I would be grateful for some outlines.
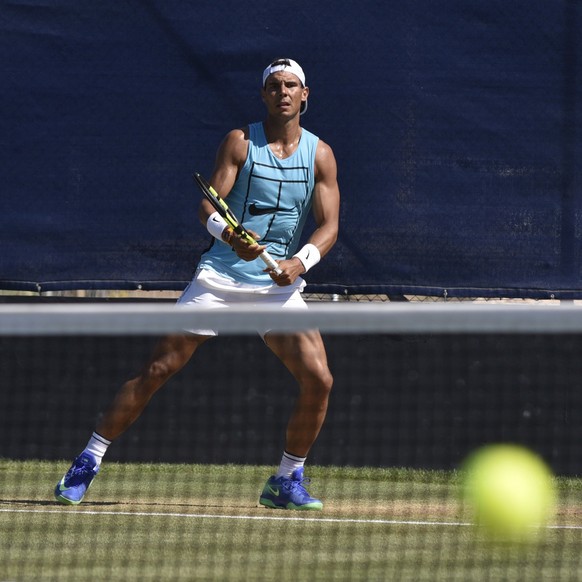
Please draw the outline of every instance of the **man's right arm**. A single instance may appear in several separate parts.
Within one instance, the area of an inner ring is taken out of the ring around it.
[[[245,136],[245,132],[240,129],[230,131],[221,143],[216,154],[215,165],[210,181],[215,190],[219,193],[222,198],[226,198],[234,185],[240,169],[246,159],[248,148],[248,141]],[[212,205],[204,198],[199,206],[199,218],[204,226],[208,218],[214,211]]]
[[[222,198],[227,198],[234,185],[240,170],[244,164],[248,153],[248,129],[235,129],[228,133],[220,145],[217,152],[214,170],[209,182]],[[257,243],[251,245],[245,240],[234,234],[222,238],[232,246],[239,257],[244,260],[249,261],[256,259],[266,247],[262,246]],[[202,199],[198,213],[200,221],[206,228],[208,219],[215,211],[211,204],[206,199]],[[252,236],[259,238],[257,234],[249,231]]]

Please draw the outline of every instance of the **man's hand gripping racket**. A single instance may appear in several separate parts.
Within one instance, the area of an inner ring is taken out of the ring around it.
[[[194,178],[203,194],[213,207],[222,217],[228,225],[232,228],[234,232],[250,244],[258,243],[249,233],[233,214],[226,203],[218,194],[210,184],[199,173],[195,173]],[[259,256],[268,268],[279,274],[282,272],[277,263],[268,253],[267,251],[263,251]]]

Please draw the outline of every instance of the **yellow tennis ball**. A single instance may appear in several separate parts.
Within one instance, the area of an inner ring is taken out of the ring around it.
[[[486,446],[469,456],[464,465],[464,498],[472,508],[475,522],[478,526],[482,526],[490,538],[497,540],[523,542],[533,540],[540,527],[550,519],[555,509],[556,495],[552,473],[540,457],[528,449],[517,445],[502,444]]]

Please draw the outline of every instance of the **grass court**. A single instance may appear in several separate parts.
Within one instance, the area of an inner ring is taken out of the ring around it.
[[[582,487],[578,479],[558,479],[560,502],[555,521],[542,531],[536,544],[513,546],[487,539],[471,523],[471,515],[460,499],[460,476],[455,472],[370,468],[309,467],[306,474],[314,480],[308,490],[324,501],[324,512],[294,512],[271,510],[258,506],[259,492],[274,468],[236,465],[104,464],[82,505],[65,507],[53,500],[52,491],[69,462],[21,461],[0,459],[0,532],[0,581],[25,580],[172,580],[385,581],[573,580],[582,578]]]

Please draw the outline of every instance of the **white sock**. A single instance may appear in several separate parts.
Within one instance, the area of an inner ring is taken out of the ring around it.
[[[296,469],[303,467],[307,457],[300,457],[284,451],[279,468],[275,477],[279,477],[283,476],[289,478]]]
[[[94,431],[84,451],[89,453],[96,458],[97,466],[101,466],[100,465],[105,454],[111,442]]]

